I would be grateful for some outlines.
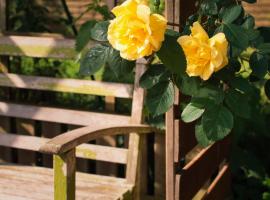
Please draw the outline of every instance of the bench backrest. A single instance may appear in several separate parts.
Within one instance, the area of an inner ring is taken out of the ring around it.
[[[82,126],[92,125],[96,127],[101,127],[105,125],[122,125],[130,123],[142,124],[142,114],[144,95],[144,90],[138,87],[139,78],[144,71],[145,67],[145,63],[138,61],[136,65],[135,74],[135,84],[115,83],[86,80],[67,79],[47,77],[31,76],[9,73],[4,73],[0,74],[0,86],[13,88],[60,92],[84,94],[103,96],[113,98],[122,98],[133,99],[131,116],[108,113],[101,113],[66,109],[60,108],[42,107],[35,105],[26,105],[0,101],[0,116],[29,119],[50,122],[54,122]],[[5,56],[23,56],[41,58],[75,59],[76,55],[74,48],[75,41],[72,39],[68,39],[60,37],[45,35],[47,36],[18,36],[5,34],[0,36],[0,55]],[[120,163],[127,164],[127,179],[131,182],[135,181],[138,157],[138,150],[140,143],[140,137],[135,133],[130,135],[128,149],[118,148],[113,148],[108,157],[113,157],[112,162]],[[87,158],[109,161],[106,154],[103,150],[97,157],[93,156],[84,156]],[[123,162],[123,157],[119,158],[119,151],[127,159]],[[91,144],[91,152],[96,151]],[[97,151],[99,151],[102,147],[98,146]]]

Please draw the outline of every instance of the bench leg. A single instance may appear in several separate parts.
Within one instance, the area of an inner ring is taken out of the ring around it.
[[[67,152],[61,155],[54,155],[54,200],[75,200],[75,182],[76,164],[75,149],[72,150]]]

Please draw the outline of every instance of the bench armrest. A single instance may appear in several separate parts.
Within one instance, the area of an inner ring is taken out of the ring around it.
[[[40,147],[39,151],[43,153],[53,154],[57,154],[58,155],[77,147],[78,145],[89,142],[89,141],[97,139],[101,137],[107,136],[111,136],[121,134],[138,133],[143,134],[152,132],[156,130],[156,129],[148,125],[143,125],[139,124],[139,125],[134,124],[134,125],[107,127],[98,128],[94,128],[90,126],[85,127],[76,129],[62,134],[53,138],[46,143]]]

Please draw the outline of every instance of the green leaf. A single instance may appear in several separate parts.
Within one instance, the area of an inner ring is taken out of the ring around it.
[[[176,37],[166,34],[165,36],[165,40],[162,45],[161,49],[157,52],[157,55],[162,62],[171,72],[176,74],[181,75],[185,72],[186,68],[186,59],[183,51],[181,47],[177,42],[177,37]]]
[[[173,105],[174,99],[174,87],[172,82],[166,81],[168,82],[160,82],[150,89],[148,91],[146,98],[146,104],[150,112],[151,113],[155,116],[161,115],[162,114],[169,110],[169,108]]]
[[[225,107],[221,105],[217,106],[215,106],[211,107],[205,111],[202,117],[202,121],[203,131],[209,140],[217,141],[222,139],[230,133],[233,127],[233,116],[229,110]]]
[[[97,22],[93,28],[91,30],[91,35],[92,39],[96,40],[97,41],[102,41],[100,42],[108,41],[107,36],[108,29],[109,23],[109,21],[100,21],[102,22]]]
[[[206,147],[212,143],[214,142],[210,140],[209,140],[203,129],[203,128],[202,124],[198,123],[200,124],[196,124],[195,129],[195,136],[198,142],[201,146]]]
[[[260,53],[265,54],[270,54],[270,43],[263,43],[259,45],[258,48],[257,48]]]
[[[239,92],[233,89],[231,89],[226,93],[225,97],[225,101],[228,106],[232,112],[239,116],[239,117],[246,118],[246,119],[250,118],[250,111],[251,113],[250,107],[248,103],[248,99],[246,96]]]
[[[268,81],[266,82],[264,87],[265,93],[269,100],[270,98],[270,80],[266,80]]]
[[[169,74],[164,65],[151,65],[141,77],[140,80],[140,86],[143,88],[147,89],[151,88],[157,84],[157,83],[165,80],[168,79],[169,75]]]
[[[252,70],[252,75],[253,75],[259,78],[263,78],[266,74],[268,69],[268,60],[266,56],[262,54],[255,52],[251,55],[249,63]]]
[[[193,96],[198,93],[198,91],[200,87],[200,80],[196,77],[189,77],[189,76],[185,74],[186,75],[180,76],[182,77],[178,76],[176,77],[175,82],[177,86],[181,92],[181,93],[186,95]]]
[[[88,43],[91,39],[91,33],[90,35],[91,30],[94,26],[96,23],[96,21],[94,20],[90,20],[92,21],[88,21],[82,25],[80,29],[76,38],[76,42],[75,47],[77,52],[79,52],[83,50],[84,48]]]
[[[202,0],[201,6],[201,10],[204,14],[209,15],[217,15],[218,13],[218,7],[216,3],[217,2],[215,2],[212,0],[204,0],[203,2]]]
[[[224,23],[222,26],[222,30],[225,34],[227,38],[234,46],[239,48],[243,50],[244,50],[248,47],[249,43],[249,39],[246,33],[244,32],[247,31],[240,26],[234,24]],[[242,39],[239,39],[240,38]]]
[[[253,16],[249,15],[247,15],[247,17],[245,19],[244,23],[242,25],[243,28],[248,29],[253,29],[255,26],[255,18]]]
[[[238,5],[232,5],[234,6],[227,7],[223,9],[221,13],[221,17],[223,21],[223,22],[227,23],[231,23],[235,21],[240,15],[241,14],[243,9],[242,6]]]
[[[211,85],[207,85],[205,86],[200,88],[196,94],[195,93],[194,97],[198,98],[209,99],[207,100],[214,102],[212,103],[218,104],[222,103],[224,99],[224,92],[219,88]]]
[[[248,93],[252,92],[252,87],[247,79],[240,77],[234,77],[236,78],[232,79],[230,83],[232,87],[233,87],[243,93],[250,94]]]
[[[109,48],[110,47],[99,44],[92,48],[91,48],[81,60],[80,65],[80,74],[87,75],[91,75],[98,71],[101,68],[106,64],[108,52],[107,52]]]
[[[190,103],[185,107],[181,115],[182,120],[187,123],[192,122],[196,120],[201,117],[205,110],[205,102],[203,102],[207,99],[201,100],[203,99],[192,99]]]
[[[135,66],[135,61],[130,61],[123,59],[120,55],[119,51],[116,50],[110,47],[107,52],[108,52],[107,59],[108,66],[109,66],[112,71],[113,72],[114,72],[115,77],[119,78],[127,75],[131,73],[133,70]]]

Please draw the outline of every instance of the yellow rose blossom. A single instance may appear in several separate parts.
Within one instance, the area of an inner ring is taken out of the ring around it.
[[[135,60],[142,57],[151,55],[154,51],[155,52],[159,50],[163,41],[167,23],[166,19],[162,16],[158,14],[151,14],[149,7],[143,4],[139,4],[138,1],[132,0],[126,0],[122,5],[115,7],[112,11],[116,18],[111,21],[108,30],[108,39],[111,45],[116,49],[120,51],[120,56],[128,60]]]
[[[191,36],[183,36],[179,37],[178,42],[182,47],[186,57],[187,61],[187,67],[186,71],[189,76],[200,76],[204,80],[208,80],[214,72],[218,71],[228,64],[228,59],[227,55],[228,43],[224,34],[225,33],[219,33],[215,35],[209,39],[208,35],[201,25],[196,21],[191,28]]]

